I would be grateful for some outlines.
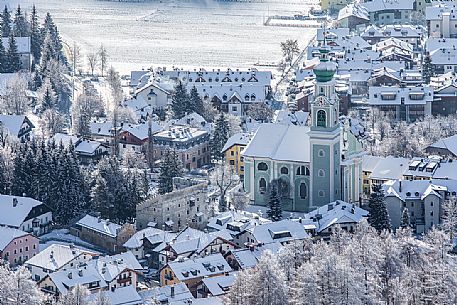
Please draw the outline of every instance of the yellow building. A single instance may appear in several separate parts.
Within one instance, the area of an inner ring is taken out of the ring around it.
[[[224,154],[226,162],[230,164],[234,168],[242,180],[244,176],[244,162],[243,158],[241,154],[245,148],[248,144],[251,138],[251,135],[247,133],[238,133],[229,138],[222,151]]]

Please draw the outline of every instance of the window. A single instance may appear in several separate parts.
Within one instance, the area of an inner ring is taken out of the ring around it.
[[[255,101],[256,99],[256,97],[253,93],[251,96],[251,101]]]
[[[268,169],[268,167],[266,163],[262,162],[258,164],[257,169],[260,171],[267,171]]]
[[[235,161],[234,160],[230,160],[230,165],[235,165]]]
[[[324,150],[320,149],[318,152],[318,156],[320,157],[324,157],[325,155],[325,154]]]
[[[262,177],[259,181],[259,190],[260,194],[265,194],[266,190],[266,180],[263,178]]]
[[[307,193],[307,188],[305,183],[301,183],[300,186],[299,190],[299,194],[301,199],[306,199]]]
[[[323,110],[319,110],[317,114],[317,126],[320,127],[326,127],[326,112]]]
[[[318,194],[319,197],[324,197],[325,196],[325,192],[322,190],[320,190]]]
[[[319,177],[325,177],[325,171],[323,169],[319,169],[318,174]]]
[[[288,175],[288,168],[286,167],[282,167],[280,171],[281,175],[282,174]]]

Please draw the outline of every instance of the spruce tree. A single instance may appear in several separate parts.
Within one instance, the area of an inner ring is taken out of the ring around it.
[[[32,10],[30,22],[30,30],[31,48],[31,52],[33,56],[33,65],[40,62],[41,53],[42,39],[42,38],[38,21],[38,17],[35,5],[33,5]]]
[[[222,150],[228,139],[229,138],[230,130],[228,122],[225,117],[223,111],[220,116],[217,118],[215,128],[213,133],[213,137],[211,138],[210,145],[211,154],[213,159],[218,161],[223,159],[224,155]]]
[[[434,69],[433,65],[431,61],[431,57],[428,55],[424,57],[422,68],[422,73],[423,79],[426,84],[429,84],[430,82],[430,78],[434,76]]]
[[[0,73],[5,73],[7,70],[7,66],[8,66],[7,62],[7,58],[6,54],[5,47],[2,42],[1,40],[0,42]]]
[[[14,36],[19,37],[29,37],[30,35],[29,25],[20,7],[20,5],[18,5],[15,15],[14,21],[13,24],[13,30]]]
[[[193,86],[193,87],[191,90],[189,100],[190,98],[190,104],[194,112],[198,113],[198,114],[203,116],[204,112],[204,107],[203,102],[195,86]]]
[[[11,16],[6,5],[5,6],[2,15],[1,14],[2,20],[1,25],[2,25],[1,29],[2,33],[2,37],[10,37],[12,32],[11,27]]]
[[[18,52],[18,48],[15,37],[12,34],[9,38],[8,49],[6,53],[7,63],[6,69],[8,73],[12,73],[17,72],[22,69],[21,68],[21,63],[20,56]]]
[[[369,203],[369,212],[370,212],[369,216],[368,221],[379,233],[385,230],[391,230],[391,225],[389,215],[387,210],[387,206],[386,206],[384,193],[380,185],[374,185],[373,190],[370,196]]]
[[[171,107],[173,112],[173,117],[176,119],[180,119],[186,115],[186,113],[188,113],[192,112],[192,110],[190,106],[189,97],[186,90],[185,86],[180,81],[175,88],[175,89],[172,95],[172,103]]]
[[[166,151],[161,161],[160,165],[160,169],[158,190],[159,194],[163,194],[167,193],[172,192],[173,188],[173,177],[182,177],[181,165],[179,161],[178,156],[175,151]]]
[[[411,226],[409,212],[407,208],[406,207],[403,209],[401,223],[401,228],[410,228]]]
[[[267,215],[270,220],[274,221],[278,221],[282,219],[282,209],[281,204],[280,197],[278,193],[278,184],[275,180],[270,183],[270,189],[268,206]]]

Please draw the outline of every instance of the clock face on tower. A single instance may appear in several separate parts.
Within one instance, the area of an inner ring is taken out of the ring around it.
[[[323,96],[319,96],[314,100],[316,101],[314,103],[318,106],[324,106],[328,104],[327,98]]]

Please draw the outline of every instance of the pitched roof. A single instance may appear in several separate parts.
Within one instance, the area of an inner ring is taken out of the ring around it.
[[[23,124],[26,119],[26,115],[0,115],[0,124],[7,129],[13,135],[17,137],[18,136]]]
[[[257,243],[262,243],[266,244],[275,242],[279,242],[281,243],[294,240],[301,240],[307,238],[309,235],[305,231],[303,227],[298,223],[291,220],[281,220],[281,221],[258,225],[250,229],[249,230],[255,239]]]
[[[54,271],[58,270],[65,265],[81,255],[87,254],[92,256],[94,253],[87,251],[71,246],[57,244],[53,244],[37,254],[24,263],[27,265],[31,265],[39,267],[43,269]]]
[[[23,197],[7,195],[0,195],[0,225],[5,225],[15,227],[19,227],[25,220],[29,214],[31,210],[35,207],[43,204],[43,203],[34,199],[27,197]],[[14,206],[14,201],[17,200],[17,204],[18,205]]]
[[[111,222],[108,220],[98,218],[90,215],[86,215],[75,224],[86,228],[114,238],[117,236],[118,232],[121,228],[122,226]]]
[[[310,158],[309,135],[308,136],[309,127],[303,126],[287,125],[267,123],[268,124],[261,124],[251,141],[246,148],[243,153],[244,156],[266,158],[274,160],[304,162],[310,162]]]
[[[110,282],[114,280],[118,275],[126,269],[137,271],[144,270],[134,255],[129,251],[116,255],[99,257],[98,259],[90,261],[89,264],[95,267],[105,281]]]
[[[242,145],[246,146],[249,142],[251,138],[251,134],[249,133],[237,133],[230,137],[225,144],[222,150],[222,152],[224,152],[232,147],[232,146],[237,145]]]
[[[117,287],[116,289],[103,292],[105,296],[109,299],[109,304],[114,305],[138,305],[143,304],[143,300],[139,294],[134,286],[130,285],[123,287]],[[95,293],[88,296],[89,301],[95,301],[98,295]]]
[[[228,272],[233,271],[220,253],[216,254],[209,255],[202,258],[197,258],[185,260],[179,260],[168,263],[168,265],[173,272],[176,277],[181,281],[197,278],[211,276]]]
[[[92,266],[84,263],[76,268],[54,272],[48,275],[56,286],[57,290],[64,296],[69,290],[78,285],[87,285],[93,282],[99,282],[100,287],[103,288],[107,286],[107,284],[100,275],[96,269]]]
[[[186,285],[187,284],[181,283],[177,283],[177,284],[160,287],[156,287],[148,290],[143,290],[139,292],[139,293],[146,305],[155,305],[157,301],[162,302],[166,304],[170,303],[174,304],[174,302],[188,300],[192,300],[193,296]],[[173,296],[172,293],[172,286],[173,288]]]
[[[6,227],[4,227],[0,226],[0,251],[2,251],[15,239],[24,236],[29,235],[29,233],[17,229]],[[36,237],[31,237],[34,238]]]
[[[236,275],[237,274],[233,273],[225,276],[219,276],[215,277],[205,278],[202,280],[204,285],[205,285],[209,292],[212,296],[218,296],[226,294],[229,290],[232,285],[233,285],[236,278]]]
[[[457,180],[441,180],[433,179],[431,180],[400,180],[402,181],[396,180],[389,181],[383,185],[383,189],[386,197],[394,196],[398,198],[403,201],[410,199],[418,199],[422,200],[430,194],[434,194],[439,197],[443,196],[443,192],[450,192],[455,196],[457,189]]]

